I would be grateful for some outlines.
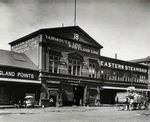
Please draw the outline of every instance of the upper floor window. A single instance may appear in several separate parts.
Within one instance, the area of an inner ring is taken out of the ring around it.
[[[133,74],[133,82],[138,82],[138,75],[137,74]]]
[[[115,80],[119,80],[119,72],[113,72],[113,79]]]
[[[146,78],[146,76],[142,75],[140,75],[140,79],[141,79],[145,80]]]
[[[68,74],[70,75],[81,76],[81,61],[77,60],[72,59],[74,60],[69,59],[68,64]]]
[[[125,72],[123,77],[124,79],[124,81],[130,81],[130,74],[126,72]]]
[[[94,78],[96,78],[96,63],[89,63],[89,77]]]
[[[49,72],[54,73],[59,73],[59,57],[57,56],[50,55],[49,58]]]
[[[111,72],[108,70],[101,70],[101,78],[108,80],[111,80]]]

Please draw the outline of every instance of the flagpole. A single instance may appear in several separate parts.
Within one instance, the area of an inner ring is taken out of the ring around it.
[[[76,26],[76,0],[75,1],[75,5],[74,18],[74,26]]]

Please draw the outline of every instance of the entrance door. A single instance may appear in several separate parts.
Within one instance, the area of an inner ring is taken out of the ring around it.
[[[83,96],[84,90],[84,86],[74,86],[74,105],[79,106],[79,105],[83,105]]]
[[[56,96],[50,96],[50,101],[49,99],[50,105],[51,106],[56,106]]]

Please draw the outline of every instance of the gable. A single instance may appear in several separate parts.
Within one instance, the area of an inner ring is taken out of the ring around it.
[[[93,46],[100,49],[104,47],[101,45],[95,40],[90,36],[83,30],[78,26],[69,26],[67,27],[51,28],[47,28],[41,29],[32,33],[29,34],[16,40],[9,43],[12,46],[19,43],[24,42],[22,41],[27,40],[40,35],[41,34],[52,34],[56,36],[62,37],[68,39],[66,38],[73,40],[87,44],[90,46]]]
[[[55,28],[51,29],[46,29],[45,32],[50,32],[48,33],[54,34],[58,36],[74,40],[78,42],[81,42],[89,45],[92,46],[100,48],[104,48],[96,41],[83,30],[79,27],[77,26],[72,26],[70,27]]]
[[[71,30],[73,31],[63,32],[58,34],[59,36],[66,37],[70,39],[71,39],[81,42],[88,44],[91,44],[93,42],[90,42],[90,40],[82,34],[80,32],[73,30],[75,31]]]

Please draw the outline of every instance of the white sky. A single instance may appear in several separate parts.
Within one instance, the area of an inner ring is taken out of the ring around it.
[[[101,52],[101,55],[113,58],[115,57],[116,52],[118,59],[125,60],[130,60],[135,59],[144,58],[150,55],[149,51],[150,51],[150,0],[77,0],[77,25],[79,26],[93,38],[98,42],[104,47]],[[63,22],[65,26],[72,26],[74,25],[73,21],[74,17],[74,0],[0,0],[0,49],[10,50],[8,43],[12,41],[28,34],[42,28],[46,28],[61,27]]]

